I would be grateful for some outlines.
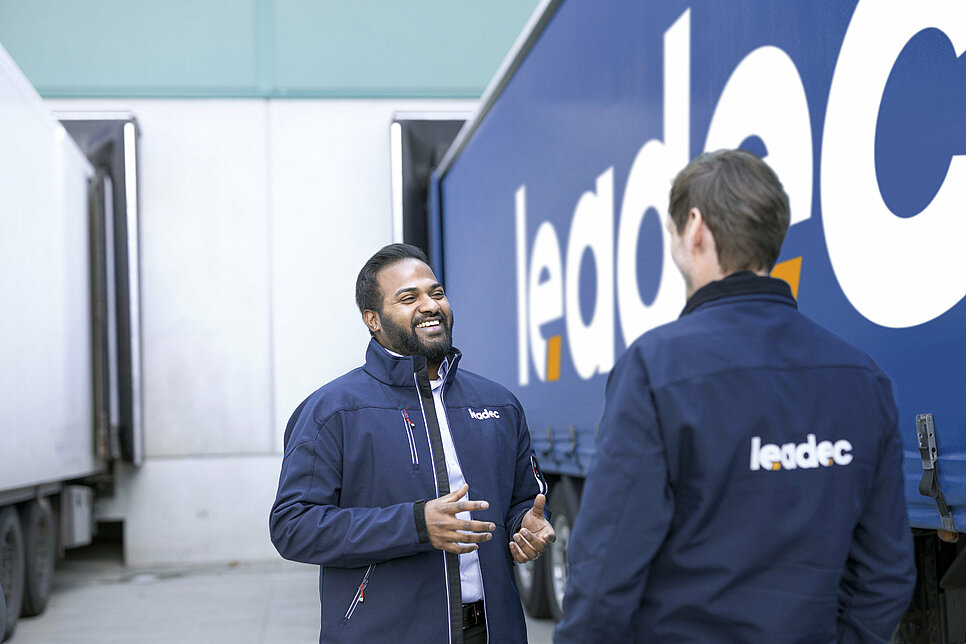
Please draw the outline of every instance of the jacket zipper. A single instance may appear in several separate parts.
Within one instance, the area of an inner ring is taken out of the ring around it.
[[[363,579],[359,586],[353,599],[345,615],[345,619],[349,621],[359,604],[364,602],[364,592],[369,580],[370,575],[375,565],[374,563],[368,567]]]
[[[452,426],[449,422],[447,409],[446,409],[444,396],[445,392],[446,382],[440,384],[440,401],[442,408],[443,414],[446,419],[447,425],[449,429],[451,441],[453,445],[453,452],[461,472],[465,472],[462,465],[456,445],[455,437],[452,431]],[[483,581],[482,568],[482,562],[478,562],[480,577],[480,583],[484,605],[484,621],[486,625],[487,641],[489,641],[489,622],[486,617],[486,609],[487,603],[485,599],[486,591]],[[467,498],[472,498],[468,491]],[[463,475],[465,482],[465,473]]]
[[[427,441],[430,451],[431,459],[435,460],[433,445],[429,432],[429,424],[426,415],[419,386],[418,375],[414,373],[413,378],[426,432]],[[451,614],[451,600],[449,590],[449,576],[448,569],[446,565],[446,552],[440,551],[443,556],[444,566],[443,565],[445,586],[447,589],[446,596],[447,614]],[[448,644],[452,644],[453,626],[451,623],[447,635],[447,640]],[[434,483],[436,487],[436,496],[440,496],[439,482],[436,480],[434,464]]]
[[[405,428],[407,435],[411,452],[411,458],[413,469],[418,469],[419,464],[418,455],[412,430],[415,425],[410,419],[408,415],[408,410],[400,408],[399,410],[403,419]]]

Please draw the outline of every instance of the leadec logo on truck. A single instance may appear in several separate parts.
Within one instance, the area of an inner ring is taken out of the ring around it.
[[[966,156],[951,156],[946,176],[931,202],[913,218],[897,218],[883,200],[876,177],[875,142],[878,109],[893,65],[909,40],[922,30],[936,28],[946,34],[961,61],[966,45],[966,2],[862,0],[855,9],[840,50],[828,96],[822,139],[820,182],[822,226],[834,275],[852,306],[869,321],[885,327],[904,328],[926,323],[952,308],[966,293],[966,255],[960,251],[966,228]],[[532,368],[540,382],[559,379],[564,344],[561,335],[545,338],[540,327],[563,317],[571,361],[578,376],[585,380],[612,369],[615,357],[615,311],[625,346],[647,330],[676,318],[684,303],[684,285],[670,257],[668,236],[662,224],[663,259],[658,291],[652,303],[641,301],[637,280],[637,239],[646,216],[666,217],[668,190],[676,172],[689,162],[690,78],[690,9],[664,33],[663,138],[645,141],[630,167],[621,203],[614,204],[614,167],[604,169],[575,205],[564,256],[554,224],[542,221],[528,247],[525,184],[516,189],[515,202],[518,368],[519,385],[529,385]],[[794,61],[779,47],[767,46],[753,50],[735,67],[715,106],[703,149],[734,148],[752,134],[767,145],[769,163],[782,180],[791,201],[792,227],[812,217],[813,159],[811,119],[803,83]],[[583,253],[592,253],[596,268],[596,298],[591,319],[585,324],[579,308],[579,270]],[[782,267],[795,288],[801,257]],[[620,208],[615,232],[615,207]]]

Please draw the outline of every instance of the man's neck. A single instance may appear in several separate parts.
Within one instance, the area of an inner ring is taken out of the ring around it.
[[[715,281],[719,281],[737,273],[750,270],[758,276],[767,277],[771,274],[765,270],[740,269],[726,273],[719,268],[710,269],[701,273],[697,280],[693,275],[691,280],[686,279],[687,288],[686,297],[689,298],[702,287]]]

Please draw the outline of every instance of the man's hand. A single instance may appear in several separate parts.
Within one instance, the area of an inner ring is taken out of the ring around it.
[[[556,540],[555,532],[551,524],[544,516],[544,507],[547,499],[543,494],[539,494],[535,497],[533,507],[525,514],[518,532],[513,536],[513,540],[509,545],[512,556],[516,562],[522,564],[538,558],[548,545]]]
[[[490,540],[495,527],[493,523],[457,518],[457,513],[488,509],[487,501],[459,500],[468,494],[468,485],[464,484],[460,489],[426,503],[424,507],[424,513],[430,541],[435,548],[458,554],[468,553],[478,549],[477,543]]]

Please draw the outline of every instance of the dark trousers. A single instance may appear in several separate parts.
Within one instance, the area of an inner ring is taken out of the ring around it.
[[[485,623],[481,623],[464,630],[463,633],[464,644],[487,644],[487,632]]]

